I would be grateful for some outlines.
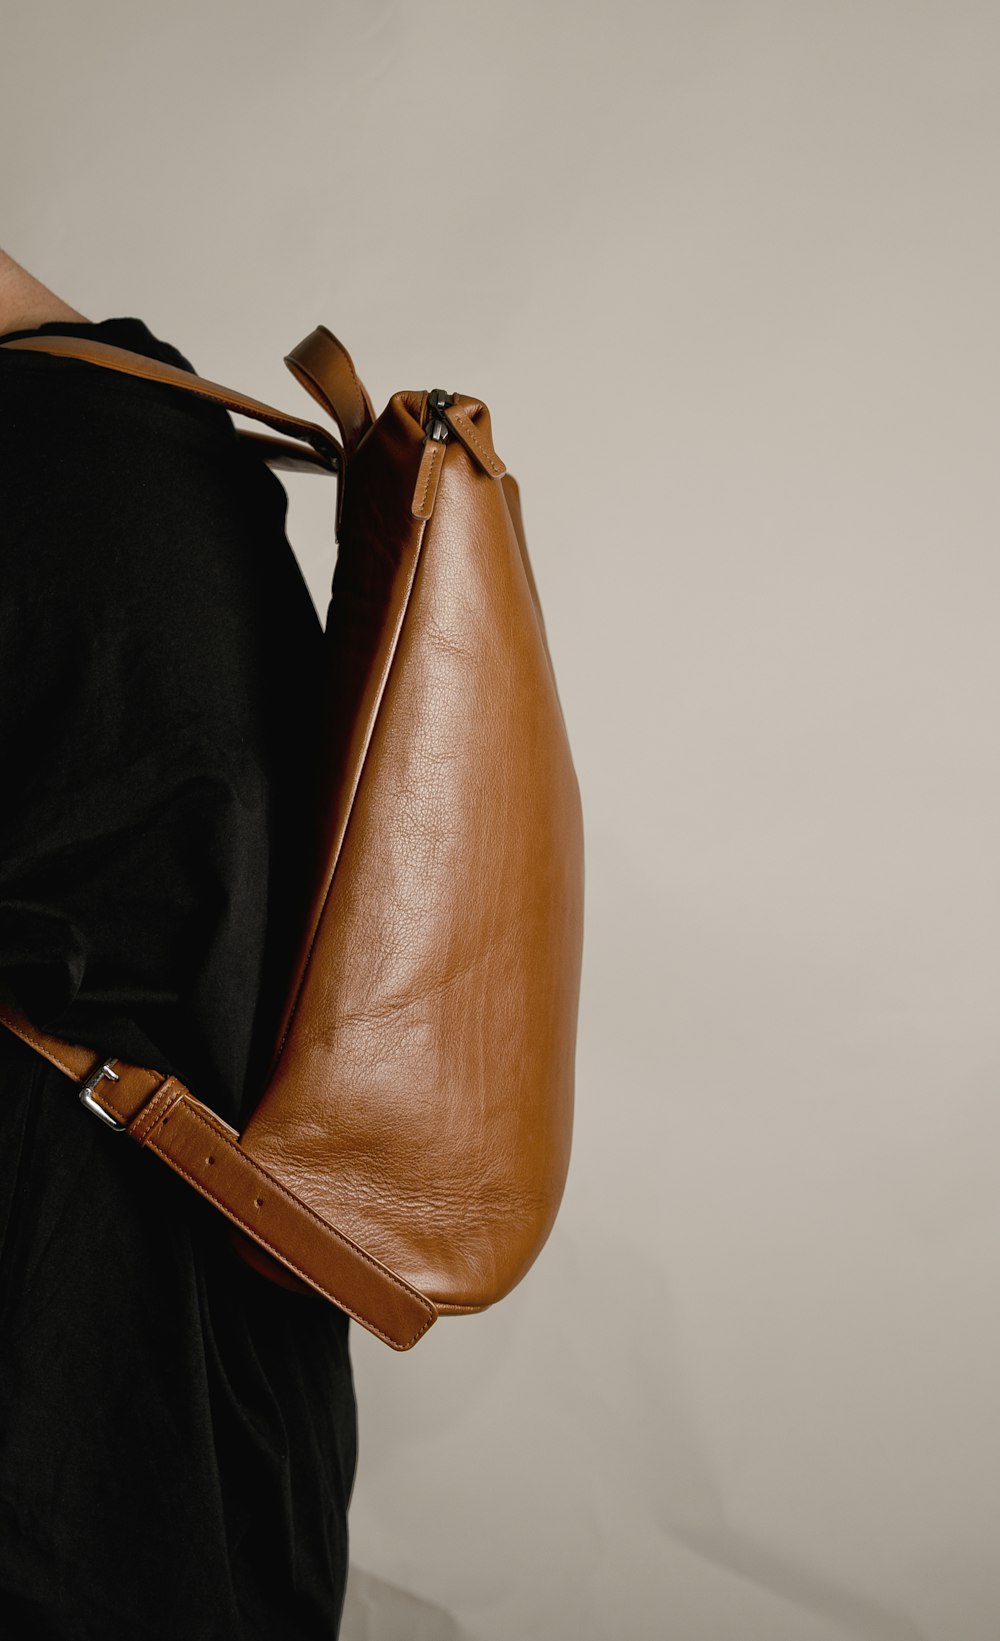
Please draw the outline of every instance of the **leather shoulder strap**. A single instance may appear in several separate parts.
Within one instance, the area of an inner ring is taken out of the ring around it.
[[[175,1077],[114,1059],[105,1060],[92,1049],[70,1043],[37,1028],[14,1004],[0,1003],[0,1023],[73,1081],[90,1110],[155,1154],[225,1215],[232,1224],[299,1279],[397,1350],[411,1349],[439,1314],[431,1301],[304,1203],[292,1188],[244,1150],[238,1133],[199,1100]]]
[[[100,341],[66,336],[53,335],[42,337],[32,336],[0,342],[0,346],[13,350],[39,352],[84,362],[179,389],[264,423],[279,433],[306,443],[314,454],[306,456],[307,465],[320,465],[333,472],[339,471],[343,454],[340,446],[330,433],[315,423],[283,412],[253,398],[182,369]],[[268,439],[269,450],[294,455],[294,450]]]

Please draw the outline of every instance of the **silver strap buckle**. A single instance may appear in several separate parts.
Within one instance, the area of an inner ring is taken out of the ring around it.
[[[121,1122],[99,1104],[93,1097],[93,1091],[104,1078],[117,1082],[120,1075],[111,1069],[115,1057],[110,1057],[95,1069],[79,1087],[79,1097],[83,1105],[115,1131],[124,1131],[127,1125]]]

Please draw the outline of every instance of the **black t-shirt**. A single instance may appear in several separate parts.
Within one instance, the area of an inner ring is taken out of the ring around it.
[[[226,411],[175,390],[72,361],[0,349],[2,532],[0,744],[7,798],[0,808],[0,983],[15,993],[36,1023],[58,1034],[177,1074],[229,1121],[256,1096],[266,1050],[262,1025],[251,1045],[254,1005],[266,988],[263,950],[281,952],[297,850],[294,837],[316,748],[311,729],[318,693],[321,627],[284,531],[285,493],[275,476],[241,442]],[[188,362],[132,318],[90,326],[46,324],[38,334],[88,334],[184,367]]]
[[[316,613],[285,536],[283,487],[237,436],[227,412],[174,390],[84,364],[0,348],[0,989],[57,1036],[172,1073],[238,1127],[263,1085],[298,900],[296,831],[308,809],[322,640]],[[230,1252],[221,1218],[166,1168],[84,1111],[69,1081],[0,1027],[0,1630],[9,1615],[19,1637],[303,1641],[335,1634],[346,1570],[346,1507],[354,1470],[355,1428],[345,1317],[326,1302],[271,1287]],[[185,367],[187,361],[135,319],[41,326],[39,333],[88,335]]]

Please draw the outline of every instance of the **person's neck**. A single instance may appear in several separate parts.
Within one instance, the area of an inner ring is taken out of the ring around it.
[[[51,321],[72,321],[89,323],[85,316],[64,302],[0,249],[0,335],[17,330],[32,329]]]

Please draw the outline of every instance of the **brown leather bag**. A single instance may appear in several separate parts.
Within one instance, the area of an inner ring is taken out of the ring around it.
[[[489,413],[478,399],[438,392],[397,392],[377,419],[345,348],[321,326],[285,362],[340,427],[342,447],[322,428],[172,367],[100,343],[56,336],[22,338],[2,345],[52,353],[174,385],[261,420],[284,437],[245,432],[272,466],[338,470],[338,553],[327,620],[321,822],[310,840],[312,890],[265,1092],[240,1135],[172,1076],[109,1059],[41,1032],[15,1008],[0,1007],[0,1021],[76,1080],[89,1109],[159,1156],[229,1217],[238,1251],[267,1276],[322,1294],[396,1349],[413,1346],[439,1314],[482,1311],[522,1278],[547,1238],[563,1192],[570,1147],[583,918],[583,842],[580,797],[521,523],[517,486],[494,451]]]

